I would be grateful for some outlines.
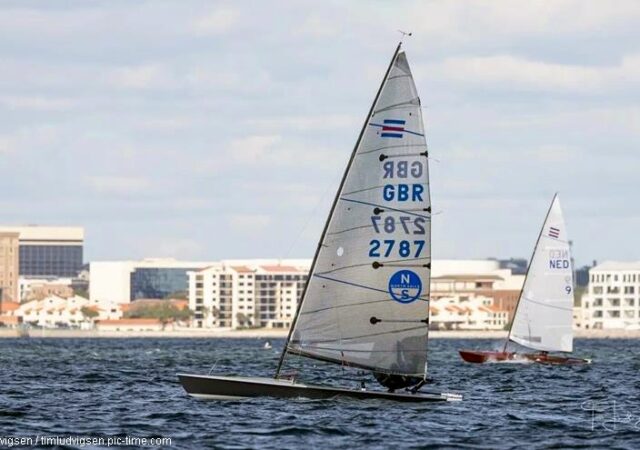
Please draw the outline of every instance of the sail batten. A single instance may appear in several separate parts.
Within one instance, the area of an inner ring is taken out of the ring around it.
[[[513,320],[509,336],[510,340],[526,347],[542,351],[554,351],[571,352],[573,345],[572,323],[573,319],[573,272],[571,255],[567,232],[558,196],[555,195],[539,236],[530,264]]]
[[[405,54],[400,52],[398,47],[366,119],[352,154],[323,232],[296,318],[285,351],[290,353],[353,367],[367,368],[381,373],[423,377],[426,369],[430,285],[431,233],[429,169],[420,102]]]

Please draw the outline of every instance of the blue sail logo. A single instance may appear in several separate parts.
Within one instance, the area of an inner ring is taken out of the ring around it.
[[[422,282],[419,276],[415,273],[409,270],[402,270],[393,274],[389,280],[388,290],[392,298],[399,303],[408,304],[418,299],[422,291]]]

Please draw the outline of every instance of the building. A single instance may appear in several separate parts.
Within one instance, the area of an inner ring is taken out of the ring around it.
[[[142,298],[168,298],[180,293],[186,297],[189,286],[187,272],[202,269],[214,264],[210,262],[192,262],[178,261],[174,259],[145,259],[140,261],[117,261],[91,262],[89,266],[90,276],[90,300],[97,302],[104,302],[127,303]]]
[[[93,321],[98,320],[118,319],[122,317],[122,311],[119,304],[98,305],[86,298],[78,296],[74,296],[66,298],[51,295],[40,300],[33,300],[23,303],[13,312],[14,316],[20,317],[24,324],[46,328],[73,328],[90,327]]]
[[[0,231],[0,302],[5,301],[17,301],[19,298],[18,286],[19,270],[19,233],[12,231]]]
[[[53,295],[65,298],[72,297],[75,293],[74,287],[76,279],[70,278],[66,278],[48,277],[44,278],[24,277],[20,277],[18,281],[19,287],[19,300],[23,302],[36,299],[39,300],[48,296]]]
[[[84,237],[84,229],[80,227],[67,227],[37,226],[0,226],[0,233],[18,233],[19,252],[18,259],[20,276],[37,276],[76,277],[82,268]]]
[[[450,297],[444,297],[437,300],[433,300],[430,306],[430,328],[440,330],[503,330],[509,325],[508,312],[499,308],[493,304],[493,299],[479,295],[470,297],[465,295],[463,301],[458,294]]]
[[[238,328],[249,327],[290,328],[306,282],[311,260],[244,260],[239,261],[223,261],[197,271],[189,272],[189,308],[194,312],[193,325],[199,328]],[[498,260],[438,260],[433,263],[431,290],[431,323],[433,328],[454,329],[504,329],[508,324],[516,304],[524,279],[524,275],[513,275],[509,269],[502,269]]]
[[[436,306],[439,299],[454,299],[453,303],[463,307],[473,304],[475,308],[482,306],[494,309],[497,316],[494,320],[499,321],[503,311],[507,313],[506,321],[508,324],[512,320],[524,280],[524,275],[514,275],[510,269],[501,268],[501,262],[497,260],[435,260],[432,266],[431,292],[432,306]],[[476,304],[477,297],[481,300],[481,304]],[[484,325],[480,329],[487,329]]]
[[[634,262],[622,262],[608,261],[591,268],[589,272],[589,283],[586,294],[582,298],[582,326],[586,329],[640,329],[640,261]]]
[[[222,261],[201,270],[189,272],[189,307],[194,313],[193,326],[200,328],[243,328],[247,327],[290,328],[306,282],[311,260],[244,260],[242,261]]]
[[[22,323],[22,318],[15,315],[15,311],[19,309],[20,305],[19,303],[10,301],[4,301],[0,303],[0,327],[16,327]]]

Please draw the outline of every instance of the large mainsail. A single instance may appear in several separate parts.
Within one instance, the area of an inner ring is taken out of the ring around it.
[[[285,351],[327,361],[374,370],[378,372],[423,377],[426,367],[430,283],[431,231],[431,214],[427,150],[419,98],[407,60],[399,44],[370,111],[348,165],[316,253],[307,285]]]
[[[572,263],[567,232],[557,194],[553,200],[539,237],[527,274],[513,321],[509,339],[524,346],[541,351],[556,351],[571,352],[573,340],[572,328],[573,294],[573,284]]]

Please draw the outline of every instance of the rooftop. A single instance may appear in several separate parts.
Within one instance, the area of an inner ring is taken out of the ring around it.
[[[303,272],[302,270],[298,268],[293,266],[275,265],[264,265],[260,267],[267,272],[279,272],[286,273],[293,272],[297,273],[299,272]]]
[[[623,261],[605,261],[605,262],[598,264],[589,271],[625,271],[623,270],[632,271],[640,271],[640,261],[631,261],[627,262]]]
[[[30,225],[25,225],[21,226],[0,226],[0,232],[18,232],[20,241],[82,241],[84,238],[84,228],[73,226],[52,226]]]

